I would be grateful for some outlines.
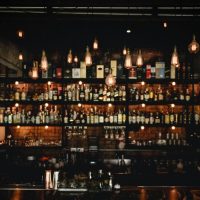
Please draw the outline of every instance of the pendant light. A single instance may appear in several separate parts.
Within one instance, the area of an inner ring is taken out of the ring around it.
[[[124,45],[123,54],[124,55],[126,55],[127,54],[127,50],[125,46]]]
[[[143,59],[142,55],[141,50],[139,50],[136,61],[136,66],[141,67],[143,64]]]
[[[194,53],[195,54],[199,52],[199,44],[196,40],[195,34],[194,36],[193,34],[193,39],[191,43],[188,45],[188,50],[190,53]]]
[[[98,49],[98,41],[95,37],[93,44],[93,49],[96,50]]]
[[[110,87],[110,86],[114,86],[116,83],[116,78],[112,75],[112,71],[110,68],[110,71],[105,80],[106,85]]]
[[[92,59],[91,54],[89,50],[89,49],[88,45],[86,48],[85,61],[86,66],[91,66],[92,64]]]
[[[128,49],[127,48],[127,53],[126,54],[124,66],[126,69],[130,69],[132,66],[132,59],[130,54],[130,50]]]
[[[70,49],[68,54],[67,57],[67,61],[68,63],[72,63],[73,58],[72,54],[72,50]]]
[[[176,66],[174,67],[179,67],[179,63],[180,65],[179,60],[179,59],[176,46],[175,45],[174,49],[171,59],[171,65]]]
[[[43,49],[42,53],[41,62],[41,68],[43,71],[47,71],[48,67],[48,63],[45,51]]]
[[[23,61],[23,55],[21,51],[18,56],[18,59],[21,61]]]
[[[78,57],[76,55],[74,58],[74,62],[77,63],[78,63]]]

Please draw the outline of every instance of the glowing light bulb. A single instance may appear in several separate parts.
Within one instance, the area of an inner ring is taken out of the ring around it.
[[[18,58],[21,62],[23,59],[23,55],[20,51]]]
[[[127,50],[125,46],[123,50],[123,55],[126,55],[127,54]]]
[[[19,85],[19,82],[17,81],[15,81],[15,85]]]
[[[51,81],[48,81],[47,84],[50,85],[51,85]]]
[[[89,50],[89,49],[88,45],[86,48],[85,61],[86,66],[91,66],[92,64],[92,59],[91,54]]]
[[[110,103],[109,102],[108,107],[112,107],[112,104]]]
[[[98,49],[98,41],[95,37],[93,44],[93,49],[96,50]]]
[[[43,71],[47,71],[48,67],[48,63],[45,51],[43,49],[42,53],[41,62],[41,68]]]
[[[46,124],[45,129],[48,129],[48,126]]]
[[[172,126],[171,129],[174,130],[177,128],[174,126]]]
[[[74,62],[77,63],[78,63],[78,57],[76,55],[74,58]]]
[[[79,85],[82,85],[84,83],[81,81],[79,81]]]
[[[50,105],[47,103],[45,103],[45,107],[48,107]]]
[[[81,107],[83,105],[80,103],[78,103],[78,107]]]
[[[171,104],[171,107],[174,108],[175,106],[175,104]]]
[[[19,104],[17,103],[15,103],[15,107],[19,107]]]
[[[180,63],[179,64],[179,59],[176,46],[175,45],[174,49],[171,60],[171,65],[176,66],[174,67],[179,67]]]
[[[199,52],[199,44],[196,40],[196,38],[194,34],[193,36],[193,40],[192,41],[188,46],[188,51],[191,53],[197,54],[195,53]]]
[[[18,29],[17,34],[19,38],[23,38],[24,36],[24,32],[21,30],[19,30]]]
[[[72,50],[70,49],[68,54],[67,57],[67,61],[68,63],[72,63],[73,58],[72,54]]]
[[[116,83],[116,78],[112,75],[111,70],[110,72],[107,76],[105,80],[106,85],[109,86],[114,86]]]
[[[167,22],[164,22],[163,25],[164,28],[167,28],[168,25]]]
[[[144,80],[143,82],[142,80],[141,85],[144,86],[145,84]]]
[[[143,102],[142,105],[142,107],[145,107],[146,106]]]
[[[18,129],[21,127],[18,125],[17,128]]]
[[[176,84],[176,82],[172,82],[172,86],[175,86]]]
[[[132,59],[130,54],[130,50],[128,48],[127,51],[125,59],[124,67],[127,69],[133,68],[132,67]]]
[[[143,65],[143,60],[141,51],[140,49],[137,57],[136,64],[139,68],[140,67]]]
[[[146,128],[143,126],[141,126],[141,130],[144,130]]]

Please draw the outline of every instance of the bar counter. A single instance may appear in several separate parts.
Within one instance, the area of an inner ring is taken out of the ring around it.
[[[66,191],[44,189],[44,188],[40,186],[26,187],[14,187],[14,184],[13,187],[5,187],[0,188],[0,199],[3,200],[49,200],[80,199],[89,199],[93,200],[97,199],[114,200],[126,199],[127,200],[132,199],[137,200],[187,200],[200,200],[200,187],[195,187],[163,186],[165,187],[157,186],[143,186],[133,187],[129,186],[125,187],[122,187],[120,191],[114,191],[110,192],[102,191],[101,192],[97,191],[85,191],[85,192],[69,190],[66,189]]]

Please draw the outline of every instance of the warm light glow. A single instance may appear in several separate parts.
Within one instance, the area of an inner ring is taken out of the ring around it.
[[[143,82],[142,80],[141,85],[144,86],[145,84],[144,80]]]
[[[112,104],[110,103],[109,102],[108,107],[112,107]]]
[[[84,83],[81,81],[79,81],[79,85],[82,85]]]
[[[45,128],[46,129],[50,128],[46,125]]]
[[[91,55],[89,51],[89,47],[87,47],[86,50],[85,58],[85,62],[86,66],[91,66],[92,64],[92,59]]]
[[[73,58],[72,54],[72,50],[70,49],[67,57],[67,61],[68,63],[72,63]]]
[[[24,32],[21,30],[20,29],[17,33],[19,38],[23,38],[24,36]]]
[[[78,57],[76,55],[74,58],[74,62],[77,63],[78,63]]]
[[[172,85],[175,86],[176,84],[176,82],[172,82]]]
[[[81,107],[83,105],[80,103],[78,103],[78,107]]]
[[[127,33],[129,34],[130,32],[131,34],[131,30],[129,29],[127,29],[126,32]]]
[[[127,54],[127,50],[125,46],[123,50],[123,55],[126,55]]]
[[[140,49],[137,57],[136,64],[139,68],[140,67],[143,65],[143,60],[141,51]]]
[[[167,28],[168,24],[167,26],[167,22],[164,22],[163,25],[164,28]]]
[[[199,52],[199,44],[196,40],[195,35],[193,35],[193,40],[192,41],[188,46],[188,51],[191,53],[197,54],[195,53]]]
[[[43,71],[47,71],[48,67],[48,63],[45,51],[43,49],[42,53],[41,62],[41,68]]]
[[[21,62],[23,59],[23,55],[20,51],[18,58]]]
[[[17,103],[15,103],[15,107],[19,107],[19,104]]]
[[[32,77],[33,79],[37,79],[38,77],[38,62],[36,61],[34,61],[32,71]]]
[[[98,41],[95,37],[93,44],[93,49],[96,50],[98,49]]]
[[[177,128],[174,126],[172,126],[171,129],[174,130]]]
[[[51,81],[47,81],[49,82],[46,84],[51,85]]]
[[[143,102],[142,105],[142,107],[145,107],[146,106]]]
[[[176,66],[174,67],[179,67],[179,63],[180,65],[179,60],[179,59],[176,46],[175,45],[174,49],[171,60],[171,65]]]
[[[18,129],[21,127],[18,125],[17,128]]]
[[[15,85],[19,85],[19,82],[17,81],[15,81]]]
[[[105,82],[107,86],[112,86],[116,84],[116,80],[114,76],[113,76],[111,72],[107,75],[107,76],[105,80]]]
[[[132,60],[129,49],[127,49],[127,53],[126,54],[124,66],[126,69],[130,69],[132,66]]]
[[[171,104],[171,107],[174,108],[175,106],[175,104]]]
[[[141,130],[144,130],[146,128],[143,126],[141,126]]]
[[[47,103],[45,103],[45,107],[48,107],[50,105]]]

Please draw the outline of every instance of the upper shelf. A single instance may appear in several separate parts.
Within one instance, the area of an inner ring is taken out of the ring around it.
[[[65,84],[70,83],[77,83],[80,81],[82,81],[84,83],[105,84],[105,79],[99,78],[57,78],[46,78],[40,79],[42,78],[35,79],[18,77],[2,78],[1,76],[0,81],[0,83],[15,83],[16,81],[26,83],[46,83],[49,81]],[[148,84],[167,84],[174,81],[178,84],[189,84],[200,83],[200,80],[198,79],[189,79],[191,80],[185,79],[168,79],[170,78],[164,79],[122,79],[117,78],[116,81],[117,84],[132,84],[142,82],[142,81]]]

